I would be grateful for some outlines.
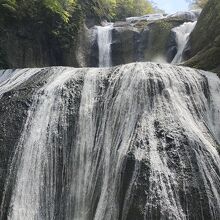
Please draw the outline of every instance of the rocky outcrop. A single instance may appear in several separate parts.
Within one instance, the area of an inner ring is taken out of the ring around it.
[[[185,51],[185,57],[187,60],[184,65],[196,68],[218,72],[220,71],[220,59],[219,61],[220,53],[220,0],[209,0],[207,4],[203,10],[195,28],[190,37],[188,46]]]

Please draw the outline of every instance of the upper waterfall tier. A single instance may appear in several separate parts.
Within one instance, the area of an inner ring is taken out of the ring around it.
[[[164,64],[144,63],[134,63],[110,68],[84,68],[80,69],[60,67],[37,69],[9,70],[0,72],[0,170],[0,199],[1,205],[0,219],[15,220],[158,220],[170,219],[175,220],[199,220],[203,219],[218,220],[220,215],[220,158],[219,154],[220,140],[220,79],[214,74],[197,70]]]
[[[124,21],[112,23],[110,25],[105,21],[102,26],[96,26],[90,29],[86,30],[86,37],[82,36],[83,41],[81,43],[81,47],[79,47],[78,55],[78,60],[82,67],[88,64],[87,66],[96,66],[102,67],[119,65],[139,61],[149,61],[163,63],[171,63],[179,64],[182,60],[182,54],[188,41],[189,37],[195,26],[197,18],[198,18],[200,11],[190,11],[186,12],[181,12],[171,15],[153,14],[140,17],[131,17]],[[85,38],[87,39],[85,44]]]

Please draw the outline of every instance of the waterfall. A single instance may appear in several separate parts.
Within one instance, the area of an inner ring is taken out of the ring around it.
[[[0,73],[0,96],[8,91],[9,91],[23,83],[33,76],[42,69],[38,68],[34,68],[36,69],[21,69],[16,71],[10,70],[1,70]]]
[[[97,26],[98,33],[97,31],[97,33],[99,53],[99,67],[109,67],[112,65],[111,60],[111,50],[112,36],[112,32],[113,24],[108,24],[105,26]]]
[[[178,64],[182,62],[182,56],[185,48],[188,42],[189,38],[190,35],[195,27],[195,26],[197,22],[196,21],[194,22],[186,22],[178,27],[173,28],[172,30],[175,34],[176,35],[177,49],[177,53],[172,62],[174,64]]]
[[[17,145],[9,174],[10,178],[16,179],[10,202],[10,208],[7,214],[9,220],[132,220],[137,219],[162,220],[166,219],[183,220],[199,220],[204,219],[217,220],[220,215],[220,157],[218,152],[220,141],[220,79],[214,74],[182,67],[178,67],[165,64],[141,63],[135,63],[111,68],[90,68],[80,69],[59,67],[46,69],[44,75],[44,83],[41,87],[36,89],[20,139]],[[38,69],[32,70],[23,71],[24,76],[28,74],[33,75],[43,70]],[[6,201],[2,200],[1,213],[7,212],[4,209]],[[21,70],[14,70],[12,75],[21,74]],[[28,78],[24,77],[26,84],[33,82]]]

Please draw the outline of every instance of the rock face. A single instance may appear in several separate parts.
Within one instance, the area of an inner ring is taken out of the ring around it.
[[[220,134],[219,124],[220,120],[220,79],[214,74],[182,67],[149,63],[137,63],[109,68],[84,68],[80,69],[56,67],[41,69],[9,70],[0,72],[0,97],[1,101],[0,118],[0,162],[0,185],[1,219],[15,220],[49,220],[53,219],[58,220],[80,219],[85,220],[142,220],[146,219],[155,220],[171,219],[178,220],[199,220],[203,219],[218,220],[220,213],[220,158],[219,154]]]
[[[56,65],[60,65],[77,66],[77,64],[74,45],[68,49],[63,46],[60,42],[52,38],[39,34],[38,40],[33,37],[25,32],[23,33],[19,30],[11,29],[6,31],[0,32],[0,55],[1,59],[0,68],[16,68],[35,67],[39,67]]]
[[[190,38],[188,47],[185,52],[185,56],[188,60],[185,65],[201,69],[207,70],[211,70],[219,73],[220,67],[220,63],[219,59],[220,55],[220,2],[217,0],[209,0],[209,1],[203,10],[196,26],[196,27],[192,33]]]
[[[24,34],[15,33],[14,30],[0,33],[0,68],[19,68],[34,67],[57,66],[65,66],[84,67],[88,66],[93,67],[98,66],[98,46],[96,41],[95,43],[95,33],[94,28],[88,29],[86,25],[83,23],[81,28],[78,32],[77,39],[71,39],[67,46],[57,40],[52,38],[48,39],[46,35],[40,35],[38,39],[34,39],[28,35]]]
[[[96,29],[93,27],[92,26],[89,30],[85,24],[84,27],[79,31],[77,44],[76,45],[76,50],[74,54],[74,55],[76,58],[77,62],[77,66],[82,67],[98,67],[99,61],[98,46],[96,38]]]
[[[118,28],[116,23],[113,32],[112,55],[112,61],[113,65],[124,64],[137,61],[158,61],[167,62],[172,61],[175,55],[177,46],[175,40],[175,36],[171,30],[175,27],[181,25],[185,21],[180,19],[175,18],[173,19],[163,19],[155,21],[139,21],[135,25],[119,26]]]

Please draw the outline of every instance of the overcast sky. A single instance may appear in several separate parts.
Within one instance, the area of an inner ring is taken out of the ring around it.
[[[172,13],[179,11],[184,11],[188,9],[188,5],[190,5],[185,1],[187,0],[152,0],[157,4],[158,8],[159,8],[165,11],[165,12],[169,14]]]

